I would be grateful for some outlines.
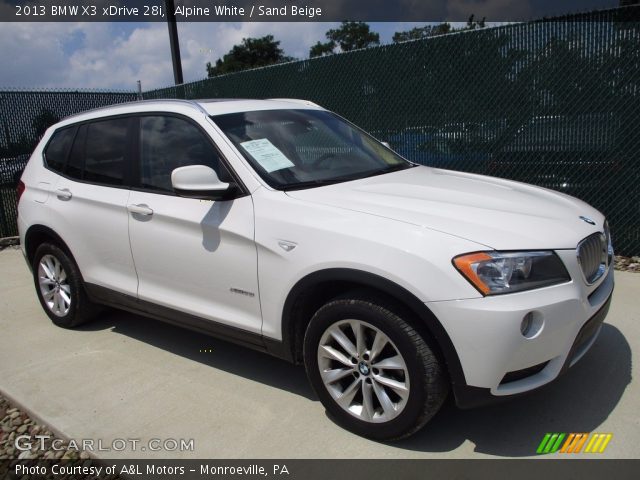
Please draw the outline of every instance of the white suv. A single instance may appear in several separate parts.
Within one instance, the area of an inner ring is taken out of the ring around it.
[[[97,305],[113,306],[211,334],[303,365],[318,396],[335,421],[356,433],[376,439],[402,438],[418,430],[438,411],[451,387],[458,405],[467,407],[541,387],[575,363],[593,344],[609,306],[614,284],[610,235],[603,215],[583,202],[560,193],[510,181],[414,165],[341,117],[307,101],[282,100],[148,101],[114,106],[73,116],[49,128],[30,159],[19,185],[19,227],[22,249],[34,275],[36,291],[44,310],[57,326],[75,327],[96,314]]]

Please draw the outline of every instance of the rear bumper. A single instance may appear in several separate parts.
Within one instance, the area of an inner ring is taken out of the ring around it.
[[[576,337],[572,346],[559,372],[554,379],[557,378],[568,370],[579,361],[595,342],[601,329],[602,324],[608,313],[612,297],[611,292],[608,298],[604,304],[597,313],[590,318],[583,326]],[[463,409],[467,409],[495,403],[528,393],[533,390],[529,390],[511,395],[494,395],[490,388],[475,387],[464,384],[453,384],[453,390],[457,406]]]

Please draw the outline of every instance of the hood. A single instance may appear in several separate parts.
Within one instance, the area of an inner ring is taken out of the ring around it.
[[[603,228],[604,218],[596,209],[577,199],[557,192],[517,182],[490,177],[419,166],[406,170],[322,187],[286,192],[294,198],[383,217],[454,235],[497,250],[542,249],[574,249],[580,240]],[[592,225],[582,220],[581,216],[591,218],[597,225]]]

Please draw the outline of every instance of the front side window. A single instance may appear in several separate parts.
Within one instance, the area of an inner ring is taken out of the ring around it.
[[[163,192],[173,192],[171,181],[171,173],[175,168],[193,165],[205,165],[214,169],[222,181],[229,181],[230,177],[226,169],[221,163],[219,155],[209,139],[194,125],[186,120],[176,117],[159,115],[140,117],[140,184],[141,188],[156,190]]]
[[[75,128],[73,127],[69,127],[55,132],[47,146],[44,153],[46,163],[48,167],[57,172],[61,172],[65,165],[66,157],[74,138]]]
[[[122,185],[124,182],[125,160],[127,149],[127,133],[130,120],[126,118],[118,118],[90,123],[87,128],[85,144],[84,172],[83,179],[89,182],[111,185]]]
[[[212,117],[214,121],[267,183],[273,187],[283,190],[305,188],[361,178],[407,168],[414,166],[373,138],[330,112],[319,110],[268,110],[225,114]]]

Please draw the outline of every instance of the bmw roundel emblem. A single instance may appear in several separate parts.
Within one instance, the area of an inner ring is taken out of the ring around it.
[[[578,217],[585,222],[591,225],[596,225],[596,222],[594,221],[590,218],[583,216]]]

